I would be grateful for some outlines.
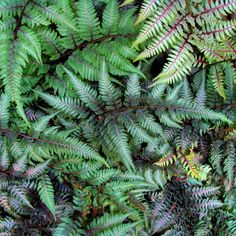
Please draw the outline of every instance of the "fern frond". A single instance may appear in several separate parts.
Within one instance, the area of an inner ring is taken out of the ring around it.
[[[51,114],[53,115],[44,116],[40,118],[35,122],[34,123],[32,126],[33,126],[33,129],[35,133],[34,135],[36,136],[46,129],[49,121],[55,116],[55,114]]]
[[[152,171],[151,169],[148,169],[141,171],[136,171],[132,173],[129,172],[124,174],[121,174],[118,179],[129,181],[132,187],[131,193],[140,193],[147,192],[156,191],[157,189],[164,188],[165,184],[166,184],[166,180],[163,175],[163,174],[160,170],[156,170]]]
[[[167,166],[171,164],[173,164],[173,162],[175,162],[177,158],[176,155],[175,155],[172,153],[168,154],[168,155],[163,157],[157,162],[154,164],[162,167],[164,166]]]
[[[16,22],[14,18],[12,17],[7,17],[4,21],[0,21],[0,30],[3,32],[7,31],[9,29],[13,30],[16,26]]]
[[[235,6],[234,1],[229,0],[225,1],[212,1],[208,3],[208,1],[196,3],[192,1],[181,1],[175,0],[161,1],[148,1],[144,1],[141,7],[140,16],[137,22],[145,21],[136,40],[133,44],[134,47],[146,41],[146,46],[143,51],[139,54],[135,61],[161,54],[163,52],[168,51],[169,55],[169,60],[164,66],[164,70],[154,79],[160,79],[159,82],[172,83],[184,78],[191,73],[193,67],[203,67],[202,60],[201,63],[196,63],[196,59],[195,55],[199,55],[199,52],[204,55],[205,62],[211,64],[211,63],[235,58],[235,52],[234,48],[235,40],[233,38],[235,27],[235,19],[229,20],[224,17],[235,11]],[[214,21],[214,24],[208,23]],[[222,97],[222,89],[220,89]]]
[[[77,99],[69,98],[61,98],[51,95],[44,93],[43,93],[36,91],[44,101],[45,101],[50,105],[55,108],[64,112],[72,116],[76,116],[75,117],[79,115],[87,117],[86,116],[86,112],[84,108],[82,107]]]
[[[67,15],[65,15],[61,8],[56,5],[51,6],[47,7],[43,5],[42,5],[38,2],[33,1],[34,6],[36,7],[39,12],[53,22],[68,28],[69,29],[73,31],[77,31],[77,28],[75,24],[71,18]]]
[[[223,75],[222,68],[218,66],[213,66],[212,68],[211,66],[210,73],[210,77],[211,77],[213,82],[213,86],[214,86],[216,91],[218,92],[220,96],[224,98],[224,100],[226,99],[225,94],[224,84],[223,79]]]
[[[118,214],[114,215],[106,214],[95,220],[93,220],[90,225],[90,230],[98,235],[101,233],[99,232],[106,230],[110,228],[112,231],[114,227],[121,224],[123,221],[127,219],[127,217],[131,214]],[[116,233],[119,233],[119,229],[118,232]],[[117,231],[117,229],[114,230]],[[109,235],[108,233],[107,235]]]
[[[121,106],[121,102],[119,98],[120,98],[120,94],[119,90],[114,87],[108,74],[105,61],[103,61],[101,67],[100,75],[99,80],[99,89],[101,96],[102,100],[106,103],[107,107],[107,109],[117,109]]]
[[[22,204],[30,208],[34,208],[33,207],[27,198],[28,197],[27,195],[27,191],[23,188],[15,186],[14,185],[12,189],[11,187],[11,193],[14,198],[19,199],[20,202],[22,202]]]
[[[175,204],[173,204],[170,209],[166,212],[165,211],[161,219],[159,219],[154,222],[154,233],[157,233],[162,231],[169,226],[172,222],[171,223],[172,219],[172,212],[175,208],[176,207]]]
[[[195,79],[201,81],[200,84],[200,88],[197,89],[197,93],[196,95],[195,102],[200,105],[205,106],[207,97],[206,96],[206,86],[205,84],[206,72],[207,71],[203,70],[196,74]]]
[[[1,2],[0,5],[0,16],[16,15],[14,14],[19,13],[24,6],[24,2],[21,0],[9,0],[7,1]]]
[[[169,28],[167,32],[160,32],[160,35],[157,36],[157,38],[153,39],[152,43],[149,45],[147,47],[143,52],[141,52],[135,60],[135,61],[139,60],[153,56],[157,54],[159,54],[169,48],[171,44],[175,39],[177,36],[177,41],[181,40],[184,33],[181,32],[183,22],[185,21],[188,16],[187,14],[186,16],[185,16],[177,21],[176,24]]]
[[[11,101],[14,101],[17,105],[18,110],[20,114],[24,117],[23,104],[20,94],[21,94],[20,88],[21,86],[21,80],[23,71],[23,67],[25,67],[26,63],[27,60],[28,62],[28,57],[26,53],[24,53],[24,49],[23,46],[24,46],[19,39],[15,39],[13,38],[13,34],[9,32],[1,36],[1,49],[0,47],[2,62],[0,63],[1,73],[1,77],[5,86],[6,93],[10,95]]]
[[[190,193],[193,197],[197,199],[203,197],[208,197],[214,195],[218,192],[219,188],[220,187],[193,187],[191,191],[190,192]]]
[[[235,89],[234,89],[236,81],[236,71],[232,64],[233,63],[227,63],[223,65],[225,76],[225,86],[226,84],[225,93],[227,102],[233,102],[236,92],[235,94]]]
[[[127,82],[127,87],[125,93],[125,99],[124,103],[126,106],[137,105],[141,94],[141,89],[138,75],[134,74],[132,74],[129,78]]]
[[[132,160],[131,155],[130,149],[128,143],[128,138],[123,128],[119,126],[115,123],[110,123],[108,128],[107,131],[113,144],[115,148],[114,152],[118,154],[121,159],[128,170],[134,170],[135,168]]]
[[[140,11],[138,18],[135,23],[136,24],[138,24],[146,19],[155,11],[156,5],[161,4],[159,3],[155,0],[145,0],[142,5]]]
[[[6,150],[6,146],[3,146],[0,150],[1,150],[0,161],[0,168],[3,170],[7,170],[9,168],[10,164],[10,160],[7,149]]]
[[[51,130],[52,131],[48,131],[48,133],[43,135],[42,139],[38,139],[39,144],[33,144],[37,147],[38,145],[43,146],[45,150],[47,150],[51,153],[55,153],[59,155],[59,156],[63,155],[65,159],[66,158],[68,154],[69,154],[77,158],[83,158],[95,160],[105,164],[106,165],[108,165],[105,160],[104,158],[103,158],[94,150],[85,143],[82,142],[75,138],[71,137],[66,137],[69,135],[61,131],[61,133],[57,131]]]
[[[233,183],[234,179],[234,171],[236,163],[235,161],[236,155],[236,150],[233,142],[228,142],[227,145],[227,150],[226,148],[227,155],[226,159],[224,161],[224,166],[223,171],[227,173],[226,174],[228,180],[227,189],[230,189]]]
[[[38,33],[38,34],[40,38],[42,50],[43,50],[45,54],[50,55],[50,59],[53,60],[61,56],[63,49],[62,51],[62,47],[60,44],[58,34],[55,30],[49,29],[43,29],[43,30]]]
[[[62,221],[53,231],[53,235],[55,236],[59,236],[68,234],[75,235],[79,235],[84,233],[82,229],[80,229],[80,222],[76,222],[69,218],[67,218],[65,217],[60,220]]]
[[[46,168],[47,168],[50,161],[51,160],[49,160],[45,162],[37,165],[33,167],[28,168],[28,169],[25,171],[24,176],[26,176],[28,180],[29,179],[35,178],[39,176],[44,172],[45,172]]]
[[[13,165],[12,167],[12,171],[13,171],[15,175],[19,175],[23,173],[25,171],[27,163],[26,160],[26,156],[24,155],[18,159]]]
[[[138,222],[136,223],[124,223],[120,225],[115,226],[111,229],[105,230],[97,235],[100,236],[104,236],[115,235],[119,235],[123,236],[128,235],[126,234],[130,232],[129,231],[135,227],[138,223]]]
[[[191,101],[193,101],[193,96],[190,85],[187,79],[185,79],[182,84],[182,86],[183,90],[181,95],[183,96],[180,96],[184,99]]]
[[[96,113],[99,114],[102,112],[102,107],[103,105],[97,100],[97,96],[98,96],[96,91],[88,85],[81,81],[71,72],[68,69],[64,68],[65,71],[71,80],[79,97],[81,100],[83,102]]]
[[[236,26],[236,21],[234,20],[230,20],[232,21],[220,21],[215,24],[206,24],[208,23],[201,25],[203,26],[199,36],[205,38],[203,39],[214,40],[214,38],[215,38],[220,41],[225,39],[226,38],[234,35],[234,31]]]
[[[189,176],[191,176],[195,178],[200,178],[200,173],[199,169],[196,164],[195,164],[193,160],[194,156],[194,153],[189,153],[191,154],[185,155],[181,154],[181,159],[182,165],[185,170]]]
[[[187,43],[188,35],[185,41],[181,42],[174,47],[172,53],[169,58],[169,63],[165,65],[163,72],[156,77],[155,80],[158,80],[153,84],[166,82],[167,83],[172,83],[177,81],[183,78],[185,74],[188,74],[191,70],[196,60],[196,59],[193,54],[193,49],[191,45]],[[184,67],[180,65],[185,65]]]
[[[217,173],[221,175],[223,171],[221,163],[223,159],[223,154],[221,148],[220,150],[221,146],[220,142],[216,142],[214,143],[213,143],[211,151],[211,161],[216,170]]]
[[[206,16],[206,15],[210,17],[215,16],[215,17],[219,17],[220,14],[222,14],[226,15],[232,12],[236,9],[235,5],[236,1],[234,0],[227,0],[225,1],[218,1],[214,3],[215,2],[205,2],[204,4],[204,8],[202,12],[197,15],[198,18],[201,18]]]
[[[226,116],[220,113],[213,111],[208,108],[201,106],[200,106],[195,103],[188,102],[182,100],[176,101],[171,101],[171,102],[166,104],[166,106],[170,111],[178,111],[182,113],[175,114],[177,118],[184,118],[189,117],[197,119],[202,119],[200,118],[207,119],[219,119],[230,124],[232,123]],[[163,106],[164,104],[163,108],[165,107],[164,103]]]
[[[178,13],[179,10],[183,10],[185,6],[185,2],[180,1],[176,0],[171,0],[173,1],[163,2],[159,3],[160,7],[155,6],[156,10],[157,7],[158,11],[154,13],[156,13],[143,27],[140,34],[135,42],[133,46],[135,46],[141,43],[155,34],[155,32],[158,32],[164,24],[177,21]],[[152,7],[154,7],[154,6],[150,5]],[[141,20],[143,20],[142,18],[141,16]]]
[[[41,201],[43,202],[50,211],[55,218],[55,211],[56,213],[55,204],[54,191],[50,178],[46,175],[44,175],[39,178],[37,186],[37,189],[39,193]]]
[[[118,8],[118,4],[117,0],[111,0],[106,6],[104,11],[103,14],[102,31],[104,35],[106,35],[117,34],[118,30],[119,14]]]
[[[90,41],[88,40],[93,40],[99,38],[101,31],[99,21],[93,4],[91,0],[79,0],[77,4],[78,14],[79,16],[77,20],[78,22],[78,30],[79,32],[81,37],[85,40]]]
[[[204,215],[204,211],[206,211],[222,207],[223,205],[224,204],[220,201],[218,200],[204,200],[206,199],[203,200],[200,202],[193,205],[192,206],[193,210],[194,208],[199,209],[201,210],[199,210],[200,212],[199,211],[200,215],[202,212]]]
[[[8,230],[8,231],[10,230],[15,226],[16,222],[10,217],[5,217],[5,219],[1,219],[0,222],[0,228],[3,230]],[[7,233],[3,233],[3,235],[4,236],[4,234],[5,234]]]
[[[1,94],[0,101],[0,127],[5,128],[6,128],[9,121],[9,110],[10,100],[8,95],[6,94]]]
[[[24,49],[28,52],[28,54],[35,58],[37,62],[42,64],[41,51],[41,46],[38,35],[33,31],[25,27],[22,27],[18,34],[21,41],[24,41],[28,43],[26,44],[25,42],[23,45]]]

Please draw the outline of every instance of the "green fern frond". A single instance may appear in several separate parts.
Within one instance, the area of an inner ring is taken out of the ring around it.
[[[8,0],[10,1],[5,1],[0,3],[0,15],[2,16],[15,15],[15,14],[20,12],[24,5],[24,2],[21,0]]]
[[[236,150],[233,142],[228,142],[227,145],[227,150],[226,148],[227,155],[226,159],[224,161],[224,169],[223,169],[226,174],[228,180],[227,189],[230,189],[233,183],[234,179],[234,171],[236,163],[235,160],[236,154]]]
[[[138,105],[138,103],[141,93],[141,89],[138,75],[134,74],[132,74],[129,78],[127,82],[127,87],[125,93],[125,105],[127,106],[134,105]]]
[[[121,159],[128,170],[134,170],[135,168],[132,159],[130,149],[128,143],[128,138],[123,128],[114,123],[115,124],[111,123],[110,125],[109,123],[109,127],[107,130],[108,135],[110,136],[110,140],[111,140],[115,148],[114,152],[118,154]]]
[[[90,41],[88,40],[93,40],[99,38],[100,36],[101,31],[99,21],[93,4],[91,0],[79,0],[77,4],[78,14],[79,16],[77,20],[78,22],[78,30],[80,34],[81,37],[85,40]]]
[[[196,59],[193,54],[193,49],[191,45],[187,43],[187,39],[186,41],[181,42],[174,47],[171,55],[169,58],[169,63],[165,65],[163,72],[156,77],[155,80],[158,80],[153,84],[166,82],[167,83],[172,83],[177,81],[181,79],[187,74],[190,72],[196,60]],[[180,65],[185,65],[184,67]]]
[[[5,94],[1,94],[0,101],[0,127],[5,128],[6,128],[9,121],[9,109],[10,101],[9,96]]]
[[[5,88],[7,95],[8,93],[12,101],[13,101],[17,104],[18,112],[27,120],[25,117],[23,109],[23,105],[22,100],[20,95],[21,93],[20,89],[21,85],[21,80],[23,71],[23,67],[25,67],[26,63],[27,60],[28,62],[28,57],[26,53],[24,53],[24,46],[20,41],[13,38],[13,34],[8,32],[0,39],[2,43],[0,48],[1,52],[2,63],[0,64],[1,70],[1,78],[3,79],[3,83],[7,86]]]
[[[102,31],[104,35],[106,35],[117,34],[118,30],[119,14],[118,8],[118,4],[117,0],[111,0],[106,6],[103,13]]]
[[[66,98],[64,99],[51,95],[44,93],[43,93],[36,91],[44,101],[45,101],[53,107],[64,112],[69,115],[74,116],[82,115],[86,116],[86,111],[80,105],[79,101],[75,99],[70,98]]]
[[[130,214],[118,214],[114,215],[106,214],[96,220],[92,221],[89,227],[90,227],[90,230],[95,234],[103,236],[101,235],[111,235],[112,230],[113,231],[119,234],[122,233],[121,235],[124,235],[124,232],[128,230],[127,229],[125,226],[126,229],[123,233],[122,231],[123,231],[122,222],[124,222]],[[120,229],[116,227],[119,226],[120,228]],[[110,229],[110,233],[108,233],[109,231],[108,230]],[[124,227],[125,225],[125,224],[123,225]],[[132,227],[127,227],[130,228]],[[104,231],[104,234],[103,233]]]
[[[205,80],[206,76],[206,71],[204,70],[200,71],[195,77],[195,79],[201,81],[200,88],[197,89],[197,93],[196,95],[195,102],[200,105],[205,106],[207,97],[206,96],[207,91],[206,90],[206,84]]]
[[[6,146],[4,146],[3,145],[2,150],[0,158],[0,166],[2,170],[7,170],[9,168],[10,164],[10,160],[7,149],[6,150]]]
[[[226,86],[225,91],[226,99],[228,102],[232,102],[235,98],[235,94],[236,94],[234,89],[236,82],[236,73],[235,69],[232,64],[233,63],[227,63],[223,65],[225,77],[225,84]]]
[[[95,151],[85,143],[82,142],[75,138],[71,137],[67,137],[66,133],[62,132],[61,133],[57,131],[52,130],[42,136],[43,139],[38,139],[39,143],[38,145],[36,142],[35,146],[41,145],[47,150],[51,153],[55,153],[59,155],[63,155],[65,157],[70,154],[71,155],[77,158],[83,158],[96,160],[107,165],[108,165],[104,158],[103,158]]]
[[[35,124],[31,125],[33,126],[34,134],[34,136],[36,136],[46,129],[49,121],[56,115],[54,114],[46,116],[40,118],[40,119],[33,123]]]
[[[138,19],[137,19],[135,24],[138,24],[146,19],[154,12],[156,5],[160,4],[154,0],[148,1],[150,0],[145,0],[142,5],[141,8],[140,13],[138,17]]]
[[[121,103],[120,99],[120,94],[119,90],[115,88],[111,82],[111,79],[109,78],[109,74],[108,74],[105,61],[103,61],[101,67],[100,75],[99,80],[99,89],[101,96],[102,100],[106,103],[108,109],[115,107],[117,109],[120,107]]]
[[[37,186],[37,189],[39,193],[41,201],[43,202],[50,211],[54,217],[55,219],[55,214],[56,210],[55,209],[55,204],[54,191],[50,178],[46,175],[44,175],[39,178]]]
[[[101,102],[98,101],[97,96],[98,96],[96,91],[88,85],[85,83],[81,81],[71,72],[68,69],[64,68],[65,71],[71,80],[80,99],[83,102],[96,113],[99,114],[100,114],[102,110],[102,106]]]
[[[158,4],[154,4],[154,2],[149,1],[150,5],[146,8],[151,7],[148,9],[154,9],[151,11],[155,12],[155,15],[151,17],[149,21],[143,27],[137,39],[134,43],[134,47],[135,46],[143,42],[149,38],[155,35],[155,32],[158,32],[164,24],[177,21],[178,11],[178,10],[182,10],[182,13],[185,6],[185,2],[181,2],[177,0],[172,0],[174,1],[162,2]],[[142,21],[143,19],[142,15],[144,15],[144,19],[146,18],[145,14],[141,13],[141,17],[142,18],[137,21]],[[146,2],[144,2],[145,6]],[[158,9],[158,11],[154,10]]]
[[[41,3],[39,2],[32,1],[34,6],[40,13],[53,22],[68,28],[69,29],[73,31],[77,31],[77,28],[75,24],[71,18],[67,15],[64,14],[64,13],[60,7],[56,5],[51,6],[47,7],[43,5],[39,4]]]

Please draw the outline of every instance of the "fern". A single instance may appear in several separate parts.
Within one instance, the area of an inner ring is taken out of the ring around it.
[[[47,207],[53,215],[55,218],[55,206],[54,193],[51,181],[50,180],[48,177],[49,176],[42,176],[39,180],[38,184],[38,188],[39,194],[43,202]]]
[[[167,235],[206,235],[233,236],[236,231],[235,216],[236,198],[235,185],[235,120],[236,84],[235,61],[235,0],[198,1],[162,0],[125,1],[115,0],[60,0],[6,0],[0,2],[0,55],[0,235],[78,235],[99,236],[128,235],[132,236]]]
[[[170,233],[182,233],[183,235],[187,235],[192,233],[191,224],[193,224],[192,220],[196,220],[197,217],[201,217],[205,212],[222,206],[222,204],[217,200],[203,199],[204,195],[206,196],[210,195],[214,195],[217,188],[213,189],[203,189],[205,188],[198,189],[203,193],[199,195],[196,191],[195,193],[196,188],[186,183],[175,181],[174,183],[169,185],[166,191],[163,196],[159,198],[155,204],[154,208],[152,213],[155,218],[154,227],[154,232],[162,232],[166,229],[171,225],[174,225],[170,231],[166,231],[166,234]],[[189,193],[192,197],[186,197]],[[195,208],[198,207],[198,210]]]
[[[235,11],[235,1],[229,1],[203,2],[195,3],[192,1],[162,1],[158,2],[149,0],[143,3],[137,22],[145,21],[139,35],[133,45],[136,46],[147,41],[146,47],[135,60],[141,60],[153,56],[169,50],[168,61],[163,68],[162,72],[156,77],[154,84],[159,83],[172,83],[184,78],[192,72],[193,67],[205,66],[201,63],[197,63],[197,51],[193,54],[193,47],[198,49],[199,53],[203,54],[207,63],[211,63],[235,58],[235,51],[233,48],[235,43],[233,38],[235,26],[235,20],[226,20],[222,17]],[[216,75],[214,79],[215,88],[223,98],[224,97],[222,83],[222,76]],[[210,21],[214,18],[215,23],[211,25]],[[207,39],[207,43],[203,41]]]
[[[223,121],[230,122],[224,115],[219,114],[193,103],[189,103],[180,99],[175,102],[171,100],[163,101],[156,101],[155,98],[151,98],[157,105],[147,103],[146,105],[131,106],[126,108],[129,113],[124,113],[121,100],[119,98],[121,95],[119,91],[115,92],[116,88],[109,79],[109,75],[106,69],[105,61],[104,63],[103,61],[101,69],[101,78],[98,85],[99,93],[88,84],[78,79],[72,72],[65,68],[65,71],[69,77],[74,87],[79,99],[92,115],[93,120],[87,122],[94,122],[99,124],[98,133],[94,136],[98,137],[101,136],[104,141],[103,145],[115,154],[117,153],[120,157],[125,165],[129,170],[134,169],[130,154],[128,143],[128,133],[134,137],[139,137],[140,140],[144,142],[149,142],[154,144],[149,133],[149,122],[143,123],[144,127],[140,127],[132,118],[133,115],[138,116],[145,111],[154,112],[163,124],[179,128],[180,126],[177,122],[181,123],[185,119],[190,117],[196,119],[220,119]],[[50,95],[40,93],[41,97],[55,108],[60,108],[60,104],[61,98],[53,97]],[[171,114],[171,116],[166,112],[158,114],[157,109],[160,111],[167,109]],[[172,122],[173,113],[178,120]],[[129,90],[125,90],[125,95],[129,96]],[[70,114],[75,114],[77,112],[68,110]],[[151,125],[158,126],[154,120]],[[133,80],[132,76],[129,80]],[[138,90],[136,93],[140,93]]]

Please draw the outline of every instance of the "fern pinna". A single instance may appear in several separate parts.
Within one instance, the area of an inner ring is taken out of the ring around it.
[[[0,235],[110,236],[189,235],[199,236],[208,235],[233,236],[236,232],[235,175],[236,135],[235,122],[236,84],[235,59],[235,0],[200,1],[108,0],[5,0],[0,2],[0,144]]]

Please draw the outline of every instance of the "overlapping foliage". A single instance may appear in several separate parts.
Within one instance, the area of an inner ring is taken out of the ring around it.
[[[157,55],[168,50],[169,51],[168,60],[164,66],[162,72],[154,79],[158,80],[154,83],[172,83],[186,77],[191,71],[193,67],[204,67],[210,63],[219,62],[223,60],[229,60],[235,58],[235,36],[236,20],[227,16],[231,13],[235,12],[236,8],[236,2],[231,0],[219,1],[221,0],[211,1],[181,1],[175,0],[161,1],[152,1],[146,0],[143,4],[138,18],[136,22],[137,24],[145,20],[139,35],[133,45],[134,46],[147,41],[147,46],[135,60],[138,60]],[[223,69],[213,65],[211,69],[212,79],[215,87],[219,94],[224,98],[224,90]]]
[[[135,1],[101,0],[5,0],[0,2],[0,76],[0,235],[84,235],[99,236],[196,235],[234,235],[236,231],[235,179],[236,155],[236,121],[235,20],[234,14],[236,4],[235,0],[197,1],[157,1],[153,0]],[[154,58],[137,61],[152,56]],[[152,81],[157,76],[158,80]]]

